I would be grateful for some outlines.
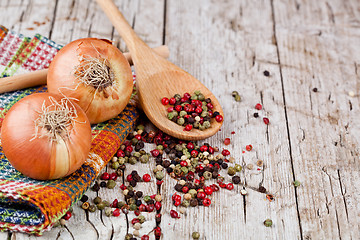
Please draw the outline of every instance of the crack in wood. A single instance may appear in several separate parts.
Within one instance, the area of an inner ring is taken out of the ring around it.
[[[340,171],[338,168],[337,171],[339,180],[340,188],[342,196],[344,203],[345,210],[347,221],[348,223],[349,221],[348,210],[345,196],[346,194],[346,188],[345,191],[342,183],[341,174],[340,176]]]
[[[334,25],[335,23],[335,19],[334,14],[332,8],[328,2],[326,2],[326,6],[327,6],[328,13],[330,20]]]
[[[285,94],[284,81],[281,64],[280,53],[277,37],[276,26],[275,13],[274,2],[275,1],[271,0],[271,16],[273,24],[273,43],[274,43],[276,47],[277,59],[279,66],[280,82],[281,80],[282,97],[284,106],[284,110],[286,127],[288,138],[289,149],[290,161],[293,178],[294,182],[295,181],[295,177],[294,162],[292,154],[292,146],[290,133],[288,115],[287,116],[286,98]],[[297,188],[294,188],[295,199],[297,214],[299,227],[300,237],[301,240],[303,239],[303,233],[299,208],[298,197]]]
[[[73,240],[75,240],[75,237],[74,236],[67,226],[65,224],[64,228],[68,231],[71,236]]]
[[[58,0],[56,0],[55,3],[54,11],[53,12],[53,16],[51,21],[51,25],[48,38],[51,39],[54,26],[56,17],[58,2]]]
[[[166,27],[167,11],[167,0],[164,0],[164,4],[163,17],[163,29],[162,44],[165,45],[166,39]]]

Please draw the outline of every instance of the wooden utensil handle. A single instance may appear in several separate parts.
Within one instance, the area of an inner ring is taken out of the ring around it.
[[[1,78],[0,81],[0,93],[3,93],[22,89],[32,87],[46,84],[48,70],[46,69],[42,69],[44,70],[39,70],[32,72],[17,75],[9,77]],[[160,56],[164,58],[168,58],[169,54],[169,50],[167,46],[163,45],[158,47],[154,48],[154,51]],[[126,53],[123,54],[132,66],[132,59],[130,53],[126,52]]]

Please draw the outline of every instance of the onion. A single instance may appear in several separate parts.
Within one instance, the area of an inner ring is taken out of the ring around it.
[[[27,96],[12,106],[6,115],[1,128],[1,140],[3,149],[6,156],[13,167],[23,174],[34,179],[45,180],[61,178],[70,174],[77,170],[85,161],[90,150],[91,142],[91,127],[85,112],[75,103],[59,95],[46,93],[38,93]]]
[[[129,63],[120,51],[108,41],[94,38],[84,38],[72,42],[68,44],[59,51],[50,65],[47,78],[48,91],[52,93],[61,93],[69,97],[77,99],[80,107],[86,112],[91,124],[102,122],[117,116],[125,107],[129,101],[133,88],[133,83],[132,72]]]

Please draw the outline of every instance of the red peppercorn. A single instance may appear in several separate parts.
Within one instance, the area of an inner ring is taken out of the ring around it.
[[[213,193],[213,189],[209,186],[208,186],[204,188],[204,191],[207,195],[211,195]]]
[[[197,158],[198,152],[199,151],[194,150],[191,151],[191,156],[195,158],[196,156]]]
[[[132,146],[128,146],[124,149],[127,151],[131,153],[133,150]]]
[[[226,187],[228,190],[232,190],[234,187],[235,186],[231,183],[228,183],[226,186]]]
[[[201,107],[196,107],[195,112],[199,114],[203,112],[201,111],[203,111]]]
[[[208,147],[208,151],[211,155],[212,154],[214,153],[214,149],[210,146]]]
[[[149,236],[147,235],[143,235],[141,238],[141,240],[149,240]]]
[[[251,146],[253,145],[246,145],[246,149],[247,151],[251,151],[253,147]]]
[[[214,192],[216,192],[220,190],[218,186],[215,184],[211,185],[211,186]]]
[[[115,181],[118,177],[117,173],[115,172],[114,172],[110,174],[109,178],[110,180],[114,180]]]
[[[187,167],[188,165],[187,161],[181,161],[180,163],[181,167]]]
[[[255,109],[260,110],[262,109],[262,105],[259,103],[255,105]]]
[[[163,99],[162,97],[161,103],[164,105],[168,105],[169,103],[169,99],[165,97]]]
[[[101,175],[101,180],[109,180],[110,176],[109,173],[105,172]]]
[[[170,216],[173,218],[180,218],[180,217],[177,211],[173,210],[170,211]]]
[[[155,183],[159,186],[161,186],[161,184],[165,181],[161,180],[162,181],[159,180]]]
[[[190,189],[186,186],[185,185],[182,189],[183,194],[184,193],[187,193],[189,190]]]
[[[131,174],[129,174],[128,176],[127,174],[126,180],[129,182],[133,180],[133,178]]]
[[[223,121],[223,117],[221,115],[217,115],[215,118],[216,121],[218,122],[222,122]]]
[[[225,138],[224,143],[225,145],[229,145],[230,143],[230,138]]]
[[[182,104],[183,103],[187,101],[187,100],[189,100],[184,97],[183,96],[180,100]]]
[[[141,213],[138,209],[134,211],[134,214],[137,216],[139,216]]]
[[[170,98],[169,100],[169,104],[174,105],[176,103],[176,99],[174,98]]]
[[[175,108],[176,111],[179,112],[182,110],[182,106],[180,105],[176,105]]]
[[[162,206],[161,202],[156,202],[155,204],[155,208],[158,212],[160,210]]]
[[[148,174],[144,174],[142,178],[144,182],[150,182],[151,178],[152,177]]]
[[[135,219],[132,219],[131,224],[134,225],[139,222],[141,221],[137,218],[133,218]]]
[[[182,96],[188,99],[192,98],[190,97],[192,96],[188,93],[184,93],[184,96]]]
[[[116,157],[125,157],[125,154],[123,150],[120,149],[118,150],[116,155],[118,156]]]
[[[194,149],[194,144],[191,142],[190,141],[187,145],[187,149],[192,150]]]
[[[174,194],[172,198],[173,201],[181,201],[181,196],[177,194]]]
[[[121,190],[124,190],[128,188],[123,184],[121,184],[120,187]]]
[[[67,211],[65,215],[64,214],[63,219],[68,220],[71,218],[72,214],[70,211]]]
[[[146,208],[147,212],[153,212],[155,208],[155,205],[153,204],[148,204],[150,205],[146,205]]]
[[[120,216],[120,210],[121,209],[117,208],[113,211],[113,216],[117,217]]]
[[[210,206],[211,204],[211,200],[209,198],[205,198],[203,201],[203,205],[206,207]]]
[[[156,239],[160,239],[161,235],[161,229],[159,228],[155,228],[154,233]]]
[[[169,107],[167,110],[167,112],[171,112],[174,111],[174,107]]]
[[[137,140],[141,140],[142,138],[143,137],[139,134],[137,134],[134,136]]]
[[[213,107],[212,103],[207,103],[207,105],[206,105],[208,109],[213,109]]]
[[[269,123],[269,119],[266,117],[265,118],[264,116],[263,121],[267,126]]]
[[[204,199],[206,197],[206,193],[204,192],[198,192],[197,194],[197,198],[202,199]]]
[[[235,131],[232,131],[231,134],[235,134]]]
[[[175,205],[176,207],[180,205],[181,203],[181,201],[175,201],[174,203],[174,207]]]
[[[221,188],[226,188],[226,184],[221,182],[218,183]]]
[[[226,156],[230,155],[230,151],[226,149],[225,149],[222,151],[222,155],[225,156]]]
[[[200,147],[200,151],[203,152],[207,151],[208,149],[209,148],[205,145],[203,145]]]
[[[149,152],[151,153],[153,157],[156,157],[160,155],[160,153],[158,149],[155,149]]]
[[[118,201],[117,199],[114,199],[111,205],[110,206],[110,207],[115,208],[117,207]]]
[[[141,204],[138,209],[139,209],[140,212],[145,212],[146,210],[146,206],[143,204]]]
[[[193,126],[190,124],[189,124],[185,126],[184,131],[190,131],[191,130]]]
[[[199,185],[200,184],[200,180],[199,179],[195,179],[194,182],[195,185]]]
[[[209,110],[208,113],[208,115],[211,119],[213,116],[213,111]]]

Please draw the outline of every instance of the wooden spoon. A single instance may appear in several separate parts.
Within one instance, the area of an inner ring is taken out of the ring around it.
[[[220,129],[222,122],[219,123],[214,120],[211,121],[211,127],[203,131],[196,129],[189,131],[184,131],[184,127],[177,124],[171,121],[167,118],[167,106],[162,105],[161,100],[164,97],[171,97],[178,93],[182,95],[186,92],[191,94],[198,89],[204,94],[206,98],[211,98],[214,107],[213,111],[218,111],[223,117],[223,111],[218,101],[212,93],[198,80],[182,69],[170,62],[162,58],[157,54],[139,38],[120,12],[112,0],[96,0],[110,20],[125,42],[128,48],[134,62],[136,77],[136,84],[140,103],[145,113],[152,123],[164,132],[176,138],[188,140],[197,140],[204,139],[213,135]]]

